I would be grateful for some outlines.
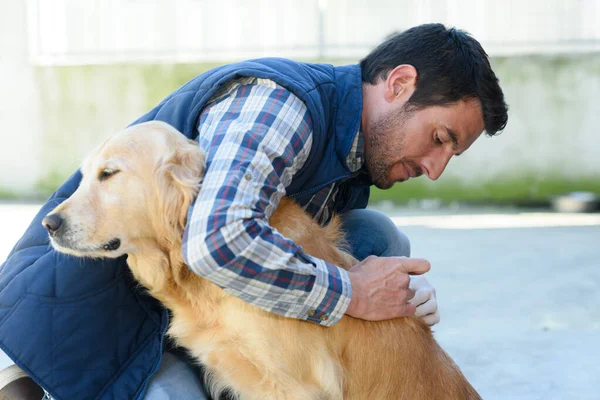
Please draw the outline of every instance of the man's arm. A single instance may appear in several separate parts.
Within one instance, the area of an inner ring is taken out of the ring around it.
[[[184,257],[191,270],[218,285],[228,292],[262,309],[288,317],[308,320],[329,326],[338,321],[346,312],[352,293],[348,273],[340,268],[304,254],[299,247],[269,226],[268,222],[295,173],[301,168],[308,156],[312,142],[312,127],[306,106],[295,96],[285,89],[268,82],[264,84],[239,86],[228,95],[202,113],[199,124],[199,144],[207,153],[207,168],[203,184],[190,215],[183,246]]]

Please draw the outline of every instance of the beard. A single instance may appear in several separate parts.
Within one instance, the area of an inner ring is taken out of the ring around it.
[[[414,113],[414,108],[405,103],[400,109],[390,111],[367,126],[367,134],[365,138],[365,167],[373,184],[380,189],[389,189],[395,182],[390,180],[389,173],[395,161],[399,160],[397,155],[402,154],[405,146],[406,132],[405,128],[406,122]]]

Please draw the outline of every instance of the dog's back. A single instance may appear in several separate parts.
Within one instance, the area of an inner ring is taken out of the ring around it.
[[[443,351],[434,338],[429,327],[416,317],[410,317],[378,322],[369,322],[346,317],[331,329],[331,334],[337,336],[346,376],[350,377],[345,383],[345,399],[480,399],[478,395],[449,356]]]
[[[466,379],[458,367],[435,340],[429,327],[419,317],[410,317],[378,322],[366,321],[345,316],[340,322],[332,327],[324,329],[318,327],[329,339],[333,354],[337,354],[339,358],[338,362],[343,366],[344,384],[344,399],[480,399],[479,395]],[[336,218],[328,226],[320,227],[297,205],[290,200],[284,198],[271,222],[278,230],[302,246],[307,253],[348,269],[354,264],[354,259],[338,248],[344,244],[339,222]],[[304,230],[290,229],[301,224]],[[294,221],[292,224],[285,221]]]

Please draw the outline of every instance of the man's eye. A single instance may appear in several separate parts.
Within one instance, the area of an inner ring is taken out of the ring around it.
[[[103,181],[116,174],[120,171],[119,170],[105,169],[101,171],[98,177],[99,181]]]
[[[438,134],[436,133],[434,137],[434,140],[436,144],[441,144],[439,145],[443,144],[443,143],[440,138]]]

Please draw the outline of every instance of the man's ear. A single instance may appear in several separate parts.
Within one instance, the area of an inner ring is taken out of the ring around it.
[[[393,102],[398,101],[405,103],[410,99],[416,87],[418,74],[416,69],[414,66],[407,64],[402,64],[390,71],[387,76],[385,83],[385,97],[388,102]]]

